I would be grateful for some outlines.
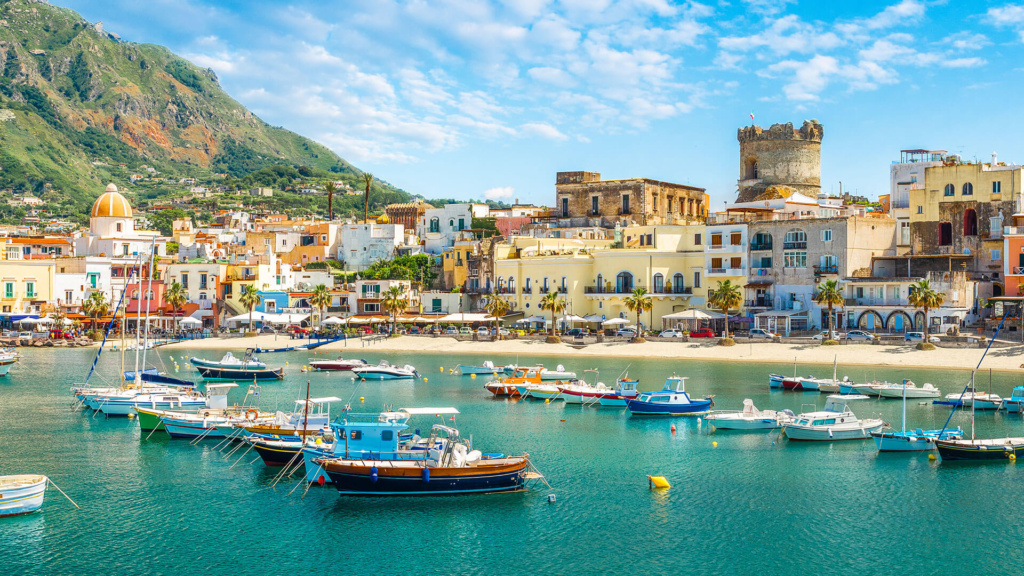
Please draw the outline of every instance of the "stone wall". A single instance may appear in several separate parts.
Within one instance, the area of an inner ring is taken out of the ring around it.
[[[703,222],[707,216],[709,198],[702,188],[641,178],[603,181],[598,173],[575,172],[559,172],[556,179],[556,193],[555,216],[584,219],[589,222],[600,217],[600,225],[610,227],[617,223],[640,225],[683,225]],[[595,214],[593,201],[597,197],[597,210]]]
[[[823,126],[815,120],[805,121],[799,130],[794,129],[792,123],[776,124],[765,130],[755,125],[738,129],[737,136],[740,146],[740,160],[737,202],[753,201],[770,186],[786,186],[813,198],[821,191],[820,177],[820,148],[823,135]]]

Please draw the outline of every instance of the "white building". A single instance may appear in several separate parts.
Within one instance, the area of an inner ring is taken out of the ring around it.
[[[398,248],[402,243],[404,238],[404,225],[398,224],[362,223],[364,224],[345,224],[340,227],[341,242],[337,252],[337,259],[343,262],[346,270],[355,271],[363,271],[378,260],[385,260],[393,258]]]
[[[104,293],[109,300],[111,292],[111,268],[109,259],[101,257],[77,257],[58,259],[55,264],[53,295],[59,305],[67,307],[80,307],[92,292],[97,291]]]
[[[92,207],[89,232],[76,240],[76,256],[102,256],[114,258],[130,258],[142,254],[148,254],[155,238],[157,256],[166,256],[166,239],[160,237],[159,231],[135,230],[135,219],[130,204],[117,190],[117,186],[111,183],[107,187],[105,193],[98,198]]]
[[[420,219],[418,230],[419,237],[423,240],[426,254],[439,254],[454,245],[458,232],[469,229],[472,223],[472,213],[471,204],[449,204],[441,208],[428,208]]]

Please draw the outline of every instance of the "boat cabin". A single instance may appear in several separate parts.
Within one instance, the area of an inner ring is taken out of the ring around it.
[[[686,377],[671,376],[667,378],[663,389],[659,391],[647,392],[640,393],[638,400],[642,402],[655,403],[666,403],[689,402],[690,398],[685,390],[685,383]]]
[[[452,407],[436,408],[402,408],[397,411],[390,411],[372,414],[347,413],[329,425],[334,434],[334,454],[343,458],[381,460],[402,458],[401,450],[405,447],[407,456],[410,446],[413,450],[420,442],[419,429],[413,436],[404,436],[400,433],[409,427],[408,420],[415,415],[452,415],[459,414],[458,410]]]

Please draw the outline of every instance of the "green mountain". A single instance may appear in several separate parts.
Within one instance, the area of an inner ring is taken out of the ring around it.
[[[290,131],[268,125],[223,91],[213,70],[200,68],[160,46],[124,42],[85,20],[74,11],[31,0],[0,0],[0,189],[35,193],[47,200],[50,211],[81,219],[109,180],[124,185],[132,173],[151,177],[153,168],[164,178],[196,177],[204,182],[223,172],[237,179],[267,166],[282,165],[304,168],[304,173],[338,179],[361,191],[363,173],[322,145]],[[380,182],[373,185],[392,201],[408,199],[408,195]],[[145,195],[155,199],[160,192]]]

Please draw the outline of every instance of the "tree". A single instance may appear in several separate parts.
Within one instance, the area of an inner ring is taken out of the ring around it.
[[[109,311],[109,305],[103,292],[99,291],[94,291],[86,298],[83,304],[83,311],[91,318],[91,329],[95,330],[95,320],[104,315]]]
[[[624,299],[624,304],[628,310],[636,313],[637,317],[637,334],[636,341],[643,341],[640,330],[640,317],[643,312],[651,310],[653,306],[653,301],[651,296],[647,295],[647,289],[639,287],[633,290],[632,294]]]
[[[407,308],[408,304],[408,300],[405,296],[405,289],[400,285],[395,284],[381,294],[380,305],[391,317],[391,333],[395,334],[395,328],[396,316]]]
[[[557,291],[552,290],[541,298],[539,306],[541,310],[550,310],[552,315],[552,322],[551,333],[548,339],[548,343],[560,342],[556,334],[556,315],[565,310],[566,306],[566,301],[560,297]]]
[[[164,296],[165,301],[171,306],[172,312],[176,312],[180,311],[188,300],[188,294],[180,282],[173,282],[166,292]]]
[[[63,311],[58,308],[52,315],[52,323],[51,327],[53,330],[62,331],[65,325],[66,317]]]
[[[833,317],[833,307],[844,305],[844,299],[842,295],[842,288],[838,284],[836,280],[829,280],[820,285],[819,291],[814,297],[814,301],[820,305],[827,306],[829,322],[828,325],[828,340],[835,340],[834,334]]]
[[[511,302],[497,295],[493,295],[489,300],[485,307],[485,311],[494,318],[495,328],[497,328],[498,320],[509,313],[512,308]]]
[[[249,284],[243,287],[239,298],[239,302],[246,307],[249,313],[249,330],[253,331],[252,320],[252,313],[254,308],[260,304],[263,300],[262,296],[258,292],[254,285]]]
[[[319,315],[320,323],[323,324],[324,316],[323,310],[331,304],[331,296],[328,287],[324,284],[319,284],[314,289],[311,295],[308,299],[309,304],[315,307],[319,310]]]
[[[916,308],[922,308],[925,316],[923,330],[923,334],[924,338],[922,344],[926,344],[930,345],[928,326],[928,310],[940,307],[944,302],[944,296],[942,293],[930,288],[930,284],[928,279],[923,279],[911,285],[908,300],[909,303]],[[918,346],[922,348],[926,349],[930,346]]]
[[[369,197],[371,186],[374,178],[372,174],[364,171],[363,176],[363,180],[365,185],[364,200],[364,223],[368,221],[368,217]]]
[[[724,339],[729,339],[728,322],[729,310],[735,308],[739,308],[743,300],[740,286],[734,284],[729,280],[719,281],[717,289],[713,291],[709,294],[708,301],[711,306],[716,309],[722,311],[725,316],[725,332]]]
[[[324,189],[327,194],[328,199],[328,203],[329,221],[333,221],[333,202],[334,194],[337,189],[334,181],[327,181],[324,186]]]

